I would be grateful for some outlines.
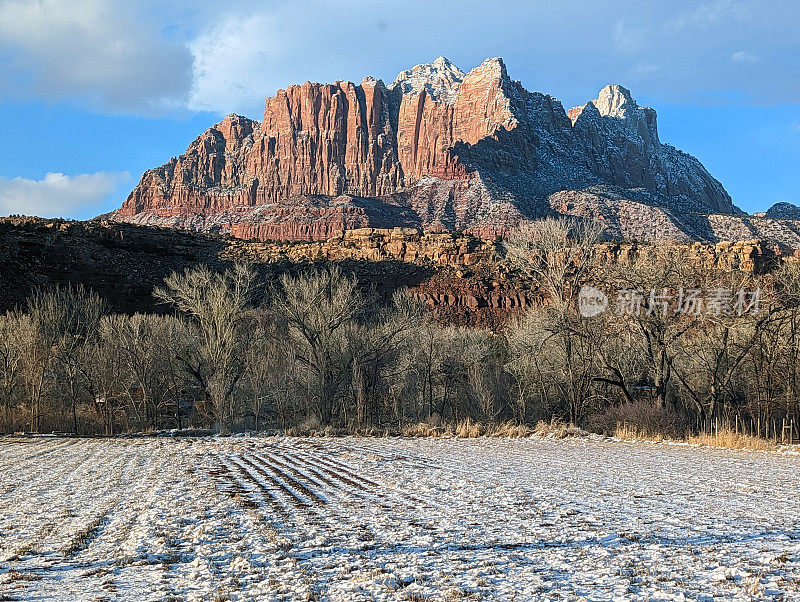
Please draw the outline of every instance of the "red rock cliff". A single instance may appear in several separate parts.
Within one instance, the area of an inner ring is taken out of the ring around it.
[[[529,92],[509,78],[502,59],[489,59],[466,75],[441,56],[437,61],[402,72],[390,87],[370,77],[357,84],[349,82],[295,84],[267,99],[262,123],[232,114],[197,138],[182,156],[146,173],[113,218],[131,222],[225,232],[247,238],[324,239],[340,229],[359,227],[420,227],[430,230],[465,230],[489,239],[507,233],[521,221],[550,213],[554,204],[547,198],[564,190],[588,191],[603,198],[631,198],[636,202],[683,211],[735,213],[735,209],[723,188],[695,159],[659,143],[653,109],[639,107],[624,87],[608,87],[592,102],[567,114],[556,98]]]

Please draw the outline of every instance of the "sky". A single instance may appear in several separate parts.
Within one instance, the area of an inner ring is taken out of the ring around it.
[[[629,88],[638,102],[658,110],[660,139],[698,157],[746,212],[762,211],[778,201],[800,202],[800,3],[795,0],[638,1],[554,0],[504,3],[358,0],[295,0],[159,2],[149,0],[0,0],[0,214],[19,213],[84,219],[118,208],[145,170],[163,164],[224,115],[235,112],[260,120],[265,98],[292,83],[345,79],[359,82],[368,74],[392,82],[399,71],[444,55],[465,71],[496,55],[504,58],[511,77],[520,80],[528,90],[551,93],[568,108],[593,100],[604,85],[615,82]]]

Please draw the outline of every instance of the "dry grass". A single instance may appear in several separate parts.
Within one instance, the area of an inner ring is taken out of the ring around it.
[[[445,427],[431,425],[431,424],[423,422],[419,422],[414,424],[404,425],[401,429],[401,435],[405,437],[434,437],[446,435],[451,435]]]
[[[510,421],[496,424],[486,424],[473,421],[469,418],[460,422],[456,427],[455,434],[458,437],[471,438],[480,437],[511,438],[522,438],[530,436],[532,433],[531,429],[526,425]]]
[[[541,437],[548,437],[561,439],[569,437],[575,437],[584,436],[589,433],[572,424],[567,423],[557,419],[553,419],[549,422],[543,421],[538,422],[534,430],[535,435]]]
[[[772,442],[768,440],[740,433],[729,429],[725,429],[713,433],[701,434],[688,437],[687,441],[691,444],[697,444],[709,447],[719,447],[735,449],[772,450],[776,449],[776,445]]]
[[[288,429],[285,434],[289,436],[318,436],[337,437],[349,435],[360,437],[376,437],[396,435],[413,438],[449,437],[466,438],[490,437],[505,438],[545,437],[558,439],[587,436],[591,432],[596,432],[622,440],[655,442],[668,441],[684,442],[706,446],[739,449],[769,450],[776,449],[776,445],[768,440],[721,429],[715,434],[691,435],[683,418],[676,413],[666,410],[654,410],[651,404],[637,402],[616,407],[589,418],[588,425],[589,431],[555,418],[549,421],[539,421],[535,427],[510,421],[501,423],[489,424],[466,418],[455,424],[442,423],[436,415],[428,422],[422,421],[387,430],[371,427],[338,428],[330,426],[321,426],[316,418],[309,418],[299,426]],[[615,423],[610,422],[615,419],[626,418]]]
[[[714,433],[703,433],[695,435],[687,435],[683,437],[675,437],[662,432],[633,425],[624,423],[618,424],[613,436],[619,439],[638,441],[681,441],[701,446],[734,449],[771,450],[776,449],[776,445],[769,440],[744,434],[728,429],[721,429]]]
[[[481,423],[468,418],[455,425],[438,426],[423,422],[405,426],[401,430],[401,435],[409,437],[447,437],[470,438],[486,437],[505,438],[523,438],[532,436],[561,438],[583,436],[587,435],[587,432],[573,425],[557,420],[549,422],[541,421],[533,428],[528,425],[510,421],[494,424]]]
[[[495,437],[522,438],[530,436],[533,432],[528,425],[511,422],[505,422],[494,427],[489,435]]]
[[[667,436],[665,433],[654,430],[655,429],[624,423],[619,423],[614,431],[614,437],[619,439],[641,441],[656,441],[675,440],[675,438]]]
[[[403,426],[400,430],[401,435],[407,437],[450,437],[469,438],[486,437],[509,438],[523,438],[531,435],[532,431],[528,425],[520,424],[510,421],[497,424],[486,424],[477,422],[468,418],[461,421],[456,425],[443,425],[421,422]]]
[[[768,440],[740,433],[728,428],[709,433],[692,434],[691,425],[685,416],[672,409],[654,406],[651,402],[637,401],[608,408],[588,418],[587,427],[591,431],[625,440],[661,442],[666,441],[684,442],[711,447],[738,449],[770,450],[776,448],[775,444]]]
[[[455,436],[463,438],[474,438],[482,436],[486,433],[486,426],[480,423],[472,421],[470,417],[458,423],[455,430]]]

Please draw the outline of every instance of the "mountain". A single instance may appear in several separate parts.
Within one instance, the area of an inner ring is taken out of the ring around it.
[[[402,72],[390,86],[369,76],[359,84],[344,81],[293,85],[266,100],[262,122],[231,114],[197,138],[184,154],[144,174],[121,208],[110,215],[111,219],[146,225],[170,226],[261,240],[324,240],[348,229],[408,227],[430,231],[464,231],[486,239],[505,235],[523,221],[555,213],[581,215],[604,221],[611,239],[725,240],[731,238],[758,238],[763,225],[771,233],[774,219],[743,217],[723,187],[695,158],[659,141],[655,110],[639,106],[628,90],[618,85],[605,86],[598,98],[567,112],[553,96],[529,91],[509,77],[503,60],[491,57],[467,74],[442,57]],[[777,242],[800,239],[800,231],[779,227]]]
[[[781,219],[800,220],[800,206],[787,202],[774,203],[766,212],[764,216],[774,218]]]

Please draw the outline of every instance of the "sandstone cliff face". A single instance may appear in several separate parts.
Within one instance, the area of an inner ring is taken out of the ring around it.
[[[194,212],[213,212],[232,207],[245,207],[252,204],[251,184],[253,179],[246,171],[246,159],[253,146],[254,138],[260,134],[260,126],[257,122],[235,115],[230,115],[221,122],[208,130],[192,143],[185,154],[171,160],[161,167],[145,172],[139,184],[130,195],[119,212],[120,217],[149,213],[162,216],[181,215]]]
[[[165,306],[157,304],[151,292],[171,273],[201,264],[220,271],[239,259],[251,262],[265,282],[274,281],[282,273],[295,273],[318,261],[333,261],[356,276],[361,284],[388,298],[399,288],[406,288],[431,308],[438,318],[449,323],[480,324],[495,328],[503,324],[514,311],[542,300],[533,281],[503,258],[502,244],[456,233],[427,233],[415,228],[365,228],[349,230],[323,242],[282,243],[239,240],[164,228],[152,228],[104,221],[72,222],[34,218],[0,218],[0,312],[24,305],[27,296],[36,286],[82,284],[95,290],[108,301],[113,312],[164,311]],[[764,273],[776,266],[776,251],[754,242],[706,244],[694,243],[688,246],[692,260],[706,266]],[[658,253],[662,247],[632,243],[605,243],[594,250],[597,263],[626,262]]]
[[[597,99],[567,113],[559,101],[548,95],[528,91],[509,77],[502,59],[490,59],[466,74],[440,56],[435,62],[403,71],[392,85],[368,77],[359,84],[341,81],[331,84],[308,83],[288,87],[266,101],[262,123],[231,114],[193,142],[185,154],[147,173],[113,217],[118,220],[219,231],[246,238],[301,240],[321,240],[343,229],[371,226],[421,227],[435,231],[464,230],[488,239],[506,234],[522,221],[552,213],[554,203],[549,197],[564,190],[586,191],[608,198],[634,198],[633,202],[682,212],[737,214],[728,194],[697,160],[659,141],[655,111],[638,105],[628,91],[620,86],[606,86]],[[354,203],[345,199],[371,200]]]
[[[353,229],[329,241],[287,244],[235,240],[192,232],[103,221],[77,222],[18,217],[0,219],[0,312],[22,306],[35,286],[81,284],[95,290],[110,303],[110,310],[130,313],[167,310],[151,294],[170,273],[202,264],[214,270],[226,269],[232,261],[245,259],[253,264],[263,282],[274,282],[283,273],[295,273],[320,260],[335,261],[369,290],[374,290],[388,300],[397,289],[405,287],[431,308],[435,316],[446,322],[498,327],[515,311],[536,297],[530,281],[509,277],[509,268],[498,262],[494,243],[456,234],[424,234],[414,229]]]

